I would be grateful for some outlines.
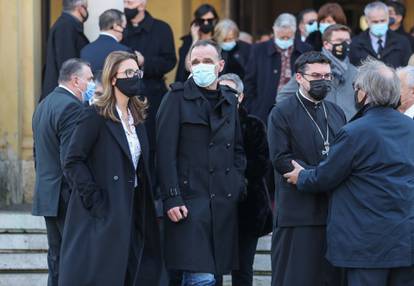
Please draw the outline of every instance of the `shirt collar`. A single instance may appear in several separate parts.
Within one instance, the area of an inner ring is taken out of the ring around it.
[[[134,120],[132,116],[129,108],[127,109],[128,115],[128,121],[129,125],[134,125]],[[122,118],[122,112],[118,106],[119,105],[115,105],[116,107],[116,109],[120,119]]]
[[[59,87],[64,89],[70,93],[78,99],[78,98],[74,92],[67,87],[62,84],[59,84]]]
[[[374,35],[370,32],[369,31],[369,35],[372,43],[373,41],[376,45],[377,44],[379,39],[383,40],[382,41],[383,48],[384,46],[385,48],[386,37],[387,33],[385,33],[382,37],[378,37]]]
[[[105,32],[100,32],[100,36],[101,35],[107,36],[113,38],[117,43],[118,41],[118,39],[113,35],[109,33]]]
[[[404,113],[406,115],[411,118],[414,118],[414,105],[413,105],[407,109]]]
[[[142,29],[148,32],[150,31],[154,21],[154,19],[149,12],[145,11],[145,16],[143,20],[139,23],[138,22],[138,26],[133,26],[131,22],[128,22],[128,27],[129,25],[132,29],[136,29],[140,31]]]

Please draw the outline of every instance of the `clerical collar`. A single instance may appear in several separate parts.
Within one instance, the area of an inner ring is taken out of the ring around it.
[[[316,101],[315,99],[311,99],[311,98],[303,94],[300,88],[299,89],[299,93],[302,98],[306,99],[306,100],[314,105],[316,105],[320,104],[321,101]]]
[[[404,113],[405,115],[411,118],[414,118],[414,105],[413,105],[407,109]]]

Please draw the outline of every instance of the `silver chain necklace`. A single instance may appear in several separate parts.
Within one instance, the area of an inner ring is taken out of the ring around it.
[[[322,155],[328,155],[330,149],[329,136],[329,130],[327,112],[323,101],[321,104],[323,108],[326,121],[326,140],[325,138],[321,130],[321,129],[304,104],[299,95],[299,93],[296,93],[296,95],[303,108],[306,112],[307,114],[315,125],[324,143],[324,150],[321,151]]]

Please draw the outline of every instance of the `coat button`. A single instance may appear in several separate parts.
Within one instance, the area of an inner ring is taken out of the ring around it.
[[[214,142],[210,142],[209,145],[210,148],[214,146]]]
[[[211,199],[215,198],[215,194],[211,194],[210,197]]]
[[[113,178],[114,181],[116,181],[120,178],[119,177],[115,175]]]
[[[226,145],[227,149],[231,147],[231,143],[227,143]]]
[[[278,72],[277,68],[276,70],[275,68],[273,71],[274,74],[277,74]]]
[[[226,168],[225,172],[227,175],[230,171],[230,168]]]
[[[232,196],[232,194],[230,193],[226,195],[228,196],[226,197],[231,198]]]
[[[187,182],[189,181],[185,180],[184,179],[183,184],[187,185],[189,183]]]
[[[214,172],[214,168],[210,168],[209,172],[211,173],[209,174],[213,174]]]

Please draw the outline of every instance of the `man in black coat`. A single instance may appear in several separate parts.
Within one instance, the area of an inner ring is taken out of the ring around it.
[[[59,255],[66,211],[66,205],[69,199],[70,189],[63,174],[63,165],[69,143],[79,115],[82,109],[82,93],[86,91],[88,82],[93,80],[93,75],[87,63],[76,59],[70,59],[63,64],[59,76],[59,86],[38,105],[33,116],[34,157],[36,173],[36,180],[34,193],[32,215],[45,217],[49,248],[48,255],[49,277],[48,286],[58,285],[59,261]]]
[[[218,74],[223,68],[224,63],[221,59],[220,48],[213,41],[198,41],[193,46],[190,55],[192,77],[184,83],[177,82],[164,99],[157,116],[157,168],[164,205],[164,210],[167,215],[165,219],[165,256],[167,269],[184,271],[182,285],[196,285],[189,282],[197,282],[201,285],[215,285],[214,274],[219,275],[229,272],[237,267],[237,259],[238,245],[237,241],[238,227],[237,209],[240,196],[244,189],[244,171],[246,163],[243,148],[237,109],[237,100],[232,89],[218,86]]]
[[[369,4],[365,7],[364,12],[366,18],[369,26],[368,30],[354,37],[350,47],[350,60],[353,65],[360,66],[361,62],[370,57],[377,59],[395,68],[407,65],[407,64],[412,52],[410,43],[406,37],[388,29],[389,17],[388,7],[383,2],[374,2]]]
[[[114,9],[109,9],[102,13],[99,18],[99,22],[100,34],[97,40],[87,45],[81,50],[80,57],[91,64],[92,72],[95,73],[102,70],[106,57],[113,51],[132,51],[127,47],[119,43],[123,37],[123,32],[126,26],[126,20],[124,15],[121,11]]]
[[[246,106],[249,113],[258,117],[264,122],[267,122],[268,115],[274,103],[274,99],[281,87],[288,82],[294,72],[294,63],[299,56],[303,53],[311,50],[313,48],[307,44],[300,41],[294,41],[294,37],[296,30],[296,20],[294,16],[289,14],[282,14],[276,19],[273,27],[275,38],[263,43],[260,43],[252,46],[249,61],[247,65],[245,78],[246,90]]]
[[[153,157],[155,142],[155,117],[162,99],[167,90],[164,79],[165,74],[171,71],[174,67],[177,61],[172,30],[168,24],[160,20],[154,18],[146,10],[146,4],[147,0],[131,0],[125,2],[125,13],[127,20],[127,26],[124,32],[124,37],[122,43],[136,52],[138,56],[139,65],[144,71],[144,75],[143,82],[145,87],[142,95],[146,96],[149,102],[148,119],[147,117],[146,126],[150,143],[151,152]]]
[[[412,50],[413,52],[414,50],[414,37],[410,34],[405,31],[404,26],[404,21],[406,13],[406,8],[404,4],[396,0],[390,1],[392,0],[387,1],[387,3],[389,11],[389,28],[399,34],[404,36],[409,40]]]
[[[308,52],[299,57],[295,64],[297,72],[295,77],[300,87],[298,92],[294,95],[277,104],[272,110],[269,116],[268,127],[268,137],[270,156],[275,172],[277,183],[275,203],[276,207],[275,222],[272,241],[272,286],[318,286],[322,285],[333,286],[341,285],[339,272],[324,258],[326,245],[326,228],[329,196],[325,194],[302,194],[286,181],[281,175],[293,169],[292,158],[306,166],[314,166],[328,157],[330,147],[338,131],[346,122],[346,117],[340,107],[328,101],[324,100],[330,88],[332,75],[329,59],[320,52]]]
[[[63,12],[52,27],[48,36],[46,60],[45,71],[44,75],[42,93],[40,99],[40,101],[50,93],[58,84],[58,77],[60,68],[65,61],[71,58],[79,58],[81,49],[90,42],[83,33],[83,23],[88,19],[87,0],[63,0]]]

